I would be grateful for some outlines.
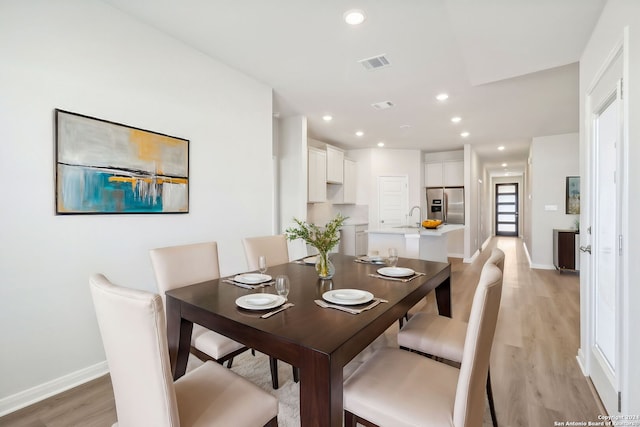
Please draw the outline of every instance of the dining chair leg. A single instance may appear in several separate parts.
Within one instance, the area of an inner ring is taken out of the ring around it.
[[[278,371],[277,364],[278,360],[274,357],[270,357],[270,368],[272,379],[272,385],[273,389],[278,389],[279,387],[278,374],[277,369]]]
[[[494,402],[493,397],[490,376],[490,369],[487,374],[487,381],[486,385],[487,395],[489,406],[491,416],[493,424],[493,427],[498,427],[497,418],[495,410]]]

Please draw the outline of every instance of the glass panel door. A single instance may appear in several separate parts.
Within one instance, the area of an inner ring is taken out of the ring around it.
[[[507,236],[518,236],[518,183],[510,183],[508,184],[496,184],[496,235]]]

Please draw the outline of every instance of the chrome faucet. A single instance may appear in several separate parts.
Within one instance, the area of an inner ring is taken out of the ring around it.
[[[419,226],[420,226],[422,219],[422,214],[421,207],[417,205],[411,208],[408,214],[409,217],[411,217],[414,210],[417,209],[418,209],[419,213],[419,219],[417,223],[415,223]]]

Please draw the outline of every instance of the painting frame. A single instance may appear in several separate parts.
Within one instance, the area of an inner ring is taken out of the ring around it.
[[[54,109],[55,157],[55,215],[159,214],[180,214],[189,213],[189,140],[98,118],[59,109]]]
[[[566,196],[565,211],[566,214],[580,214],[580,176],[566,176],[566,183],[565,192]]]

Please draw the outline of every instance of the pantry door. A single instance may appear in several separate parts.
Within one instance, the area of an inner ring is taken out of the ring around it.
[[[408,210],[408,176],[378,176],[378,222],[380,226],[398,226],[405,223]]]
[[[591,199],[589,208],[592,226],[587,229],[590,245],[581,247],[582,251],[590,255],[589,286],[591,302],[590,343],[590,377],[609,415],[618,414],[621,410],[620,396],[622,372],[622,298],[622,269],[623,231],[622,227],[623,191],[625,178],[622,157],[624,143],[623,130],[624,104],[622,100],[623,55],[621,48],[614,57],[589,95],[589,137],[591,156]]]

